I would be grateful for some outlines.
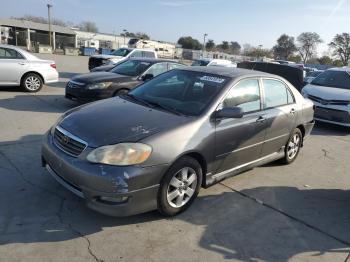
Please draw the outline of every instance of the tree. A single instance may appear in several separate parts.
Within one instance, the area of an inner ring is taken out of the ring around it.
[[[240,44],[238,43],[239,42],[231,41],[230,45],[230,49],[232,54],[236,55],[240,54],[241,48]]]
[[[219,47],[223,52],[224,50],[224,52],[229,50],[230,46],[229,47],[229,42],[227,41],[223,41],[222,44],[219,45]]]
[[[121,36],[123,36],[131,38],[136,38],[140,39],[149,40],[150,38],[148,34],[141,32],[135,32],[137,33],[129,32],[124,32],[126,33],[122,33]]]
[[[206,44],[205,45],[205,49],[209,51],[211,51],[215,48],[215,44],[213,40],[208,40]]]
[[[341,60],[334,60],[333,62],[333,66],[338,67],[342,67],[343,65],[343,61]]]
[[[279,59],[288,60],[291,55],[297,50],[294,40],[294,37],[283,34],[277,40],[277,44],[273,47],[273,51],[275,58]]]
[[[11,17],[14,19],[21,20],[32,21],[32,22],[48,24],[48,19],[43,17],[30,15],[25,15],[21,17]],[[54,25],[65,26],[63,27],[68,26],[68,23],[63,21],[63,20],[55,18],[52,18],[51,21],[52,24]]]
[[[333,41],[328,45],[334,50],[333,54],[338,57],[339,57],[345,67],[346,66],[349,64],[350,58],[350,34],[346,33],[341,33],[343,34],[337,34],[333,39]]]
[[[317,33],[313,32],[304,32],[299,35],[297,39],[298,43],[299,43],[298,50],[303,60],[304,65],[305,64],[309,58],[313,56],[316,52],[317,45],[323,42],[319,35]]]
[[[95,23],[90,21],[85,21],[81,23],[78,26],[78,28],[82,31],[97,33],[98,31],[98,29]]]
[[[333,64],[333,60],[328,56],[322,56],[322,57],[317,59],[320,64],[325,65],[331,65]]]
[[[265,49],[258,47],[252,47],[245,55],[252,57],[258,58],[262,58],[266,57],[271,58],[273,57],[272,52],[273,51],[269,49]]]
[[[288,60],[296,63],[300,63],[302,60],[301,56],[299,55],[293,55],[289,56]]]
[[[191,37],[191,36],[188,36],[184,37],[180,37],[178,41],[178,45],[179,44],[183,47],[181,48],[188,49],[200,50],[202,49],[202,45],[198,40]]]

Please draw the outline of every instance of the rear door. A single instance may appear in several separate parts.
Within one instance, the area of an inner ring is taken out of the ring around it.
[[[13,49],[0,47],[0,83],[5,84],[20,84],[20,80],[22,76],[26,71],[28,67],[28,62],[20,53]]]
[[[216,173],[220,173],[256,160],[260,157],[260,155],[265,136],[266,128],[266,124],[262,107],[260,85],[259,79],[255,78],[242,80],[230,90],[218,109],[229,107],[239,107],[244,111],[244,116],[239,119],[221,119],[216,122],[215,149],[217,168]]]
[[[264,109],[267,127],[266,138],[262,150],[262,157],[279,151],[287,142],[292,132],[296,125],[296,106],[295,99],[292,93],[284,82],[278,79],[269,78],[261,79],[263,88],[263,97]]]

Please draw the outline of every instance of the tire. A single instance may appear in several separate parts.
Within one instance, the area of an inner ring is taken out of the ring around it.
[[[41,77],[37,74],[34,73],[30,73],[24,76],[21,82],[21,86],[24,91],[34,93],[40,91],[43,85],[43,81]]]
[[[301,132],[300,129],[296,128],[297,129],[294,129],[285,147],[285,155],[283,159],[281,159],[284,164],[290,164],[293,162],[294,162],[298,155],[302,146],[302,143],[303,137]]]
[[[114,97],[117,96],[125,94],[129,92],[129,90],[127,89],[120,89],[116,91],[113,95]]]
[[[202,169],[199,163],[194,159],[190,157],[182,157],[174,163],[164,176],[160,185],[157,202],[158,202],[158,209],[160,213],[166,216],[174,216],[186,210],[193,202],[197,196],[201,187],[202,181]]]

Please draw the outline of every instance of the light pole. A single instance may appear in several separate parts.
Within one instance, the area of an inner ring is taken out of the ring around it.
[[[206,38],[208,35],[206,32],[204,35],[203,48],[203,57],[204,55],[205,48]]]
[[[124,34],[123,32],[124,38],[124,44],[125,46],[126,36],[127,30],[125,29],[123,29]]]
[[[51,33],[51,15],[50,10],[53,6],[51,4],[47,4],[48,10],[48,15],[49,31],[49,45],[52,46],[52,41],[51,36],[52,38]]]

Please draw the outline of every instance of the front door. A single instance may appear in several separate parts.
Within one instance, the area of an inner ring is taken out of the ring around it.
[[[258,79],[246,79],[241,81],[233,87],[231,89],[220,105],[218,109],[228,107],[239,107],[244,111],[244,116],[239,119],[224,119],[216,120],[215,150],[216,162],[217,166],[216,173],[220,173],[241,166],[258,159],[260,156],[263,142],[265,137],[266,127],[266,123],[262,109],[260,85]]]
[[[287,85],[281,81],[276,79],[262,79],[264,95],[263,97],[267,129],[266,136],[262,151],[262,156],[266,156],[277,152],[285,146],[296,124],[296,116],[297,110],[295,100]]]

